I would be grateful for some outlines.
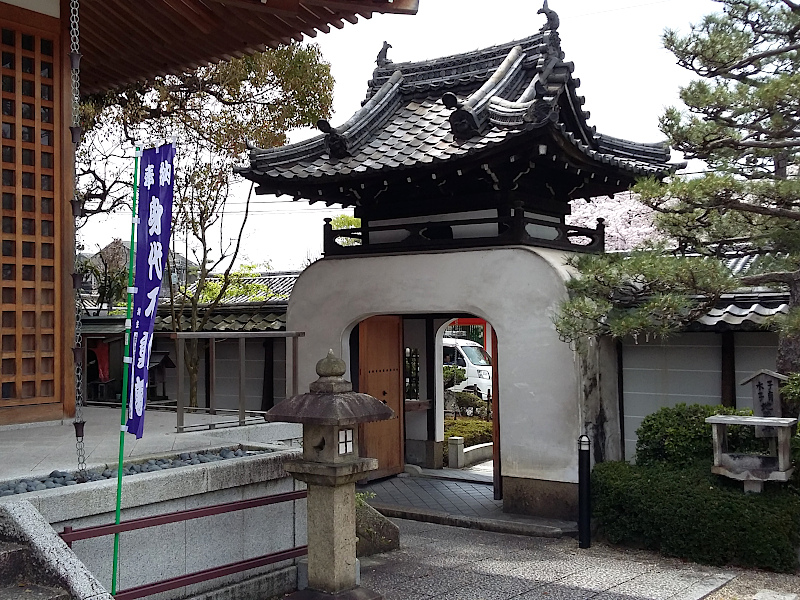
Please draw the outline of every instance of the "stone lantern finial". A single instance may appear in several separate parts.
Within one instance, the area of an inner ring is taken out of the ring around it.
[[[331,348],[326,357],[320,360],[316,364],[316,373],[320,378],[308,386],[311,393],[341,393],[352,392],[352,383],[343,378],[346,371],[346,365],[344,361],[337,357]]]

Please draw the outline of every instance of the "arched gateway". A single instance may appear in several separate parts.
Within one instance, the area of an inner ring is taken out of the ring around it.
[[[499,417],[500,465],[505,510],[574,518],[577,501],[577,436],[602,426],[608,455],[619,455],[619,437],[608,424],[617,419],[607,398],[591,399],[598,385],[570,347],[559,341],[551,319],[565,292],[565,257],[572,252],[603,252],[603,224],[592,230],[565,225],[571,199],[613,194],[628,189],[639,176],[665,177],[676,165],[669,165],[669,149],[662,144],[639,144],[598,134],[587,122],[572,64],[563,60],[555,14],[549,14],[546,26],[527,39],[464,54],[415,63],[393,63],[383,56],[368,85],[367,102],[340,128],[320,121],[321,136],[282,148],[250,150],[250,165],[239,172],[258,184],[258,193],[290,194],[296,198],[354,207],[361,228],[336,231],[325,225],[325,258],[304,271],[294,288],[289,305],[288,328],[306,331],[297,364],[301,387],[314,380],[314,362],[332,346],[346,358],[359,358],[351,349],[352,328],[372,315],[395,315],[409,321],[468,314],[487,319],[496,331],[497,349],[495,379]],[[404,418],[406,438],[413,429],[426,431],[427,451],[415,454],[429,457],[441,449],[441,407],[434,403],[421,418],[418,412]],[[428,377],[437,369],[430,326],[426,334]],[[403,351],[394,335],[382,334],[386,356]],[[351,379],[360,380],[355,365],[351,364]],[[375,370],[393,374],[395,366]],[[346,246],[345,237],[359,243]],[[399,335],[412,335],[401,327]]]

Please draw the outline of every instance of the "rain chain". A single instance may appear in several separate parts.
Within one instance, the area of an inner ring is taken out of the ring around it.
[[[76,259],[73,280],[75,308],[75,334],[73,350],[75,370],[75,417],[74,421],[79,478],[86,478],[86,463],[84,441],[84,422],[82,410],[84,402],[83,391],[83,360],[82,315],[80,297],[80,290],[82,279],[79,275],[78,253],[76,248]],[[79,15],[79,0],[70,0],[70,54],[72,106],[72,116],[70,130],[75,153],[81,139],[82,129],[80,125],[80,60]],[[77,220],[81,216],[82,208],[78,190],[77,171],[73,163],[73,174],[74,178],[72,208],[73,217]],[[75,223],[75,239],[76,245],[78,240],[77,223]]]

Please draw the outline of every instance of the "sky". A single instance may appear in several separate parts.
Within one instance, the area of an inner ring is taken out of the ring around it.
[[[689,73],[675,64],[674,56],[662,47],[661,36],[667,26],[684,32],[720,5],[708,0],[552,0],[548,4],[560,17],[561,46],[567,60],[575,63],[573,75],[581,80],[580,94],[587,98],[583,108],[591,113],[589,124],[597,127],[598,132],[639,142],[655,142],[665,138],[658,128],[658,119],[666,107],[679,105],[678,89],[692,80]],[[394,62],[423,60],[473,50],[527,37],[537,32],[546,20],[537,11],[542,7],[541,0],[421,0],[418,15],[377,15],[308,40],[319,45],[325,59],[330,62],[335,80],[333,125],[341,125],[359,108],[384,40],[392,45],[387,57]],[[317,258],[322,253],[322,219],[344,212],[336,207],[325,208],[283,198],[254,195],[251,214],[245,229],[240,262],[268,265],[274,270],[300,269],[308,257]],[[94,218],[79,233],[88,252],[117,238],[130,238],[130,217],[123,215]],[[238,224],[250,186],[248,181],[235,186],[226,217],[227,230],[222,235],[224,245],[238,233]],[[291,132],[290,141],[296,142],[320,133],[314,130]],[[183,252],[184,240],[176,240],[176,251]]]

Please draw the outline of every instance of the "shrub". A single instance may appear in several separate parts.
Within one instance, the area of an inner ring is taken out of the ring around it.
[[[705,418],[717,414],[731,414],[750,415],[753,411],[739,410],[724,406],[688,405],[682,403],[672,407],[666,407],[645,417],[637,433],[636,464],[643,465],[664,462],[677,466],[689,465],[699,460],[711,461],[713,457],[713,449],[711,425],[705,423]],[[755,439],[755,427],[731,426],[727,429],[730,448],[745,452],[758,452],[765,449],[765,441]]]
[[[797,567],[797,548],[800,543],[800,497],[768,483],[762,494],[742,494],[741,483],[712,475],[706,462],[679,469],[665,463],[655,463],[646,467],[619,462],[608,462],[596,465],[592,474],[593,515],[597,520],[600,531],[610,542],[634,545],[660,551],[664,554],[713,565],[727,564],[789,572]]]
[[[479,412],[485,414],[487,403],[478,396],[470,392],[463,391],[455,393],[455,401],[461,415],[469,414],[467,409],[472,408],[473,410],[471,415],[478,416]]]
[[[448,457],[449,453],[448,444],[450,436],[457,436],[464,437],[465,447],[493,441],[493,432],[492,423],[474,418],[463,417],[456,420],[445,420],[444,429],[444,443],[443,452],[444,466],[448,465]]]
[[[782,408],[784,416],[797,416],[800,408],[800,373],[790,373],[787,381],[782,385],[780,389]]]
[[[466,370],[455,366],[443,366],[443,375],[444,389],[449,389],[463,382],[466,378]]]

